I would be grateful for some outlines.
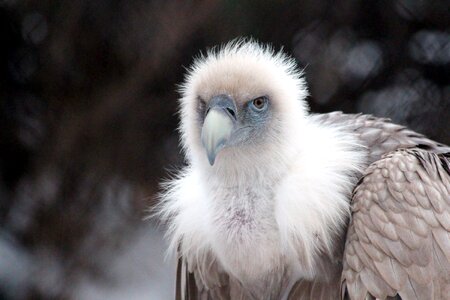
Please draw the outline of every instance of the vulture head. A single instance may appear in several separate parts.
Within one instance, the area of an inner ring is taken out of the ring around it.
[[[260,164],[267,164],[270,160],[283,158],[283,149],[289,149],[284,144],[290,140],[289,135],[298,135],[301,131],[301,125],[306,113],[306,105],[304,100],[307,94],[304,81],[296,67],[295,61],[282,53],[275,53],[268,47],[263,47],[254,42],[243,43],[238,42],[227,45],[218,51],[210,51],[206,57],[200,57],[193,65],[182,88],[181,111],[181,128],[183,143],[190,160],[205,164],[205,168],[210,168],[220,171],[240,169],[252,169]]]

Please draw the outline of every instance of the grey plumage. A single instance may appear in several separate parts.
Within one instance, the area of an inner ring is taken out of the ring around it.
[[[399,295],[403,299],[448,299],[450,292],[450,195],[449,156],[435,154],[418,148],[398,150],[390,153],[374,163],[367,169],[360,185],[356,187],[352,203],[353,218],[350,224],[344,256],[343,287],[348,293],[351,299],[365,299],[367,293],[380,299]]]

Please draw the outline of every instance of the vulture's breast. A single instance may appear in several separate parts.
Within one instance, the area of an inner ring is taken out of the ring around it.
[[[213,250],[221,263],[223,268],[241,280],[250,280],[278,270],[283,265],[279,236],[274,213],[272,193],[269,188],[242,188],[217,189],[215,194],[214,209],[212,224]]]

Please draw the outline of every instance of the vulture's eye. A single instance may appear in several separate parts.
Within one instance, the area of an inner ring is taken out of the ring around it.
[[[267,106],[268,101],[267,97],[263,96],[261,97],[255,98],[255,99],[251,101],[251,105],[250,105],[253,109],[257,111],[261,111],[265,109]]]

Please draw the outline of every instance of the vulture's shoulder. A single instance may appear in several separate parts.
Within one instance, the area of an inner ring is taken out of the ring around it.
[[[341,112],[333,112],[324,114],[315,114],[311,115],[312,120],[317,123],[326,126],[338,126],[345,130],[355,133],[362,144],[367,148],[369,161],[371,163],[380,159],[382,155],[401,148],[418,148],[435,153],[445,153],[450,152],[450,147],[429,139],[423,135],[409,129],[404,126],[393,123],[388,119],[375,117],[371,115],[363,114],[345,114]]]
[[[446,299],[450,293],[450,154],[438,154],[416,148],[397,150],[386,155],[369,166],[354,192],[352,202],[352,218],[348,231],[344,256],[344,268],[342,276],[342,293],[353,299],[372,299],[371,297],[382,299],[398,295],[403,299]]]

